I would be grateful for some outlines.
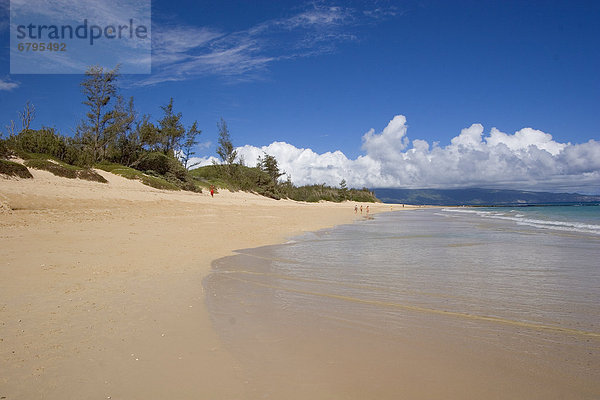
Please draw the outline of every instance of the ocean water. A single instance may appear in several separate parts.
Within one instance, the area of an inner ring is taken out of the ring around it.
[[[216,328],[228,348],[241,360],[249,387],[249,398],[397,398],[402,393],[410,398],[556,398],[585,399],[600,398],[600,206],[581,207],[445,208],[386,213],[349,225],[300,236],[283,245],[241,251],[236,255],[215,261],[214,271],[205,281],[207,304]]]
[[[512,221],[520,225],[571,232],[588,233],[600,235],[600,205],[573,205],[571,206],[538,206],[474,208],[446,208],[442,210],[445,212],[458,212],[475,214],[484,218],[503,219],[508,221]]]

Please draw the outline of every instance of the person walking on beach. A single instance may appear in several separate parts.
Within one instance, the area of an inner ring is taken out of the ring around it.
[[[363,212],[363,207],[361,204],[360,209],[361,215]]]
[[[211,197],[214,197],[214,191],[215,189],[214,185],[210,185],[210,191]]]
[[[367,204],[366,209],[366,213],[368,216],[369,212],[369,207]]]
[[[356,204],[354,208],[355,213],[356,215],[358,211],[358,207]]]

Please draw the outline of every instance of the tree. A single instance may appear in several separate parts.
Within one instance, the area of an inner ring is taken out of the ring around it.
[[[7,139],[10,139],[14,138],[15,134],[15,124],[14,120],[11,120],[9,124],[5,125],[6,135],[7,133]]]
[[[143,115],[140,121],[137,122],[135,131],[139,137],[141,144],[146,147],[147,150],[152,151],[159,151],[161,147],[161,140],[159,130],[153,123],[149,121],[150,117],[149,115]]]
[[[78,127],[78,131],[84,144],[88,147],[91,153],[91,162],[93,163],[101,159],[105,155],[101,153],[105,147],[106,143],[110,137],[111,130],[109,128],[114,119],[114,114],[110,107],[109,103],[117,91],[116,82],[118,75],[118,66],[112,70],[106,71],[100,66],[92,66],[85,72],[86,78],[81,84],[83,93],[86,99],[83,103],[89,107],[85,120],[80,123]]]
[[[131,97],[127,105],[122,97],[118,95],[116,104],[113,113],[113,123],[110,128],[110,141],[106,144],[109,147],[110,159],[125,165],[129,165],[137,159],[141,150],[141,144],[138,132],[134,127],[136,124],[137,114],[135,110],[133,97]]]
[[[185,134],[185,129],[181,121],[182,115],[181,113],[174,113],[173,108],[173,98],[170,98],[170,102],[165,106],[160,106],[164,113],[164,117],[159,122],[159,131],[162,142],[164,154],[174,153],[177,149],[180,140]]]
[[[35,117],[35,107],[28,100],[23,111],[18,113],[22,123],[22,130],[29,130],[31,122],[32,122]]]
[[[265,153],[263,158],[259,156],[257,166],[264,172],[268,174],[272,181],[275,186],[277,185],[279,177],[285,174],[285,172],[280,171],[277,161],[275,157]]]
[[[222,117],[220,121],[216,124],[219,131],[219,140],[218,138],[219,147],[217,148],[217,152],[222,162],[230,166],[233,164],[237,156],[237,151],[235,150],[231,140],[228,128],[225,121]]]
[[[105,139],[102,145],[102,159],[119,157],[118,152],[120,154],[119,143],[123,144],[127,141],[125,140],[131,132],[136,118],[136,114],[133,102],[133,98],[132,96],[126,106],[125,101],[122,96],[117,96],[115,107],[111,112],[112,123],[106,127],[105,134]]]
[[[188,164],[191,158],[195,154],[194,147],[199,143],[196,141],[196,137],[201,134],[201,130],[197,129],[197,122],[195,121],[186,134],[185,140],[181,148],[181,160],[186,170],[198,164],[196,163],[189,165]]]
[[[340,191],[343,198],[344,199],[348,198],[347,197],[348,190],[346,181],[347,180],[343,179],[342,180],[340,183]]]

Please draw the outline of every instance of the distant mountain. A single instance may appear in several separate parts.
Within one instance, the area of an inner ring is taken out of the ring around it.
[[[477,206],[488,205],[492,206],[505,205],[535,205],[558,204],[589,203],[600,203],[600,196],[593,196],[570,193],[557,193],[494,189],[467,188],[463,189],[391,189],[379,188],[374,190],[376,197],[385,203],[396,203],[420,205],[466,205]]]

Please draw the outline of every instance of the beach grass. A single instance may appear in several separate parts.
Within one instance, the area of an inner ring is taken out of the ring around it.
[[[147,174],[135,169],[114,163],[103,162],[95,165],[96,168],[118,175],[127,179],[137,180],[146,185],[157,189],[177,191],[181,189],[174,184],[160,177]]]
[[[25,179],[30,178],[34,178],[29,171],[24,165],[10,161],[6,160],[0,160],[0,174],[14,177],[25,178]]]
[[[78,167],[61,162],[49,159],[37,158],[29,159],[24,162],[26,166],[35,169],[48,171],[57,176],[73,179],[77,178],[102,183],[107,183],[108,181],[99,174],[90,169]]]

